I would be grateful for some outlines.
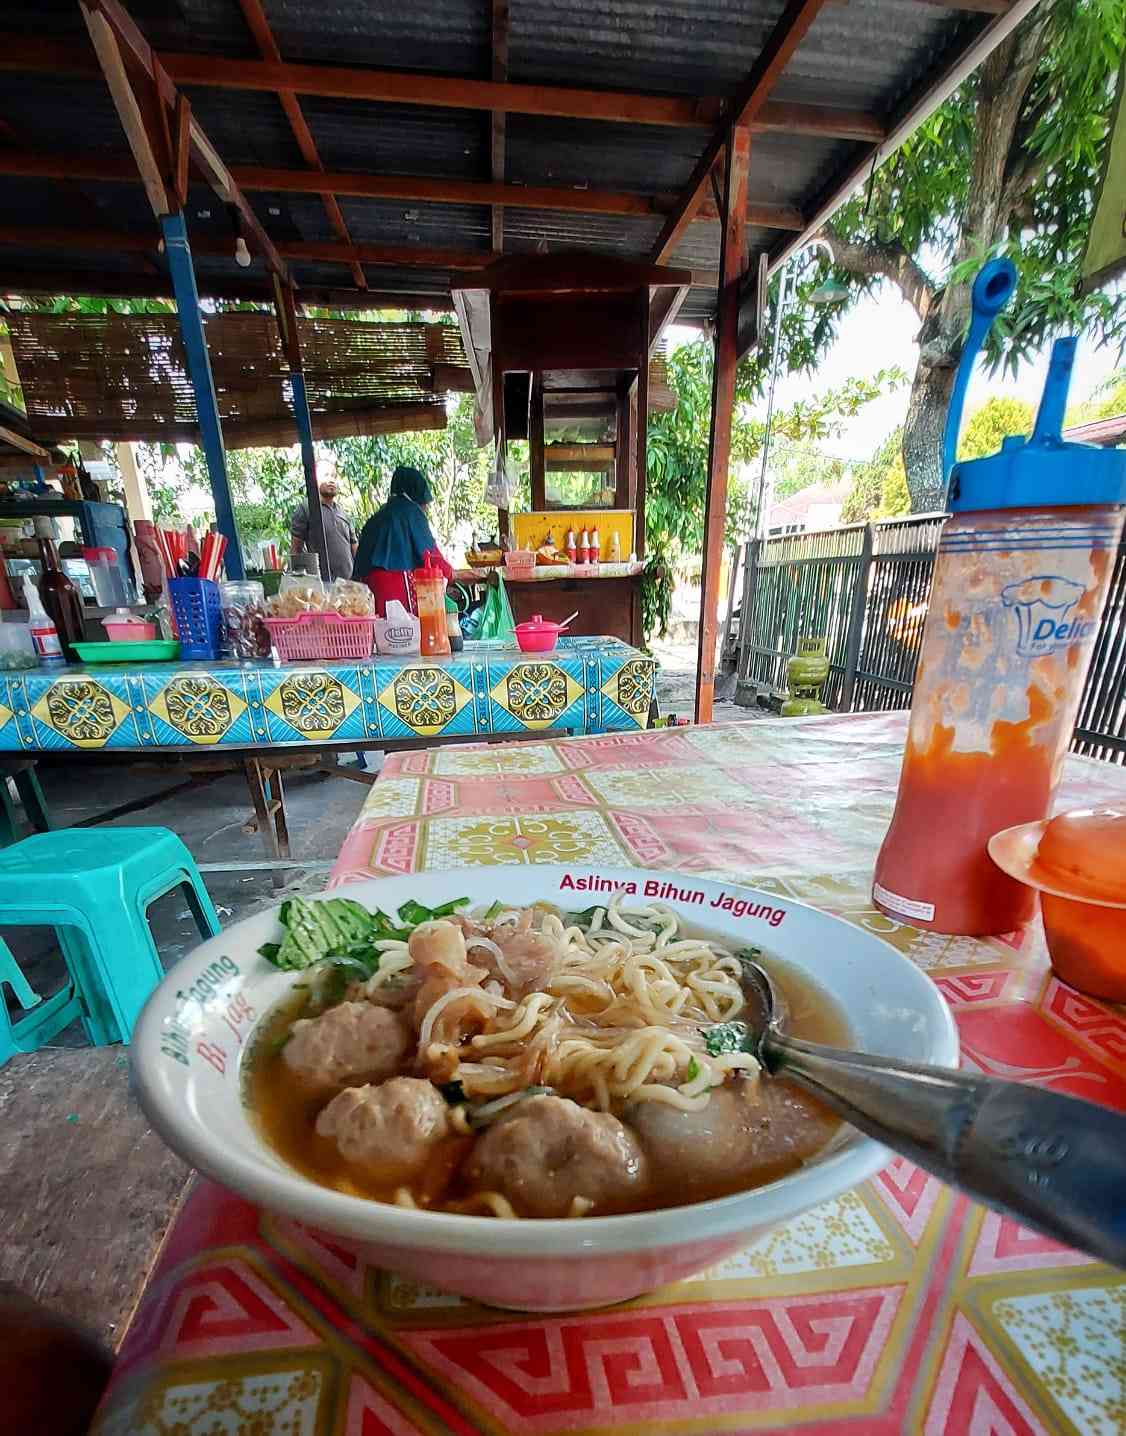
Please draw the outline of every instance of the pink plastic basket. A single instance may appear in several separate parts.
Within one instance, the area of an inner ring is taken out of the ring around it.
[[[281,661],[367,659],[373,652],[375,619],[371,617],[346,617],[334,614],[306,613],[292,619],[265,618],[265,622]]]

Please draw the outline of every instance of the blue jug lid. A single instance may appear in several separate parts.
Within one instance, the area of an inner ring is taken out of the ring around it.
[[[1062,439],[1062,430],[1077,342],[1072,335],[1055,342],[1032,436],[1010,435],[1004,439],[1000,450],[992,456],[957,462],[955,456],[962,409],[973,363],[996,314],[1001,311],[1016,286],[1016,271],[1010,261],[1001,259],[988,262],[976,277],[972,291],[973,313],[948,412],[944,452],[948,483],[948,507],[954,512],[1015,508],[1126,503],[1126,451],[1100,448]]]

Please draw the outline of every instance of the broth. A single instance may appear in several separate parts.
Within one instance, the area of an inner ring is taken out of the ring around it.
[[[341,1156],[333,1139],[318,1135],[315,1121],[327,1098],[310,1098],[301,1090],[283,1056],[282,1048],[291,1024],[303,1014],[310,997],[309,990],[296,990],[269,1012],[259,1025],[243,1070],[244,1099],[264,1140],[291,1166],[316,1183],[354,1196],[394,1203],[402,1185],[375,1182]],[[787,1081],[761,1074],[753,1093],[754,1115],[771,1133],[767,1148],[785,1133],[784,1151],[770,1151],[749,1175],[694,1178],[683,1160],[649,1160],[646,1190],[625,1203],[600,1205],[596,1214],[657,1209],[723,1196],[780,1179],[820,1152],[838,1135],[844,1124],[813,1097]],[[839,1007],[820,987],[782,961],[764,954],[760,957],[788,1008],[788,1031],[794,1036],[834,1046],[850,1046],[849,1026]],[[463,1167],[479,1136],[455,1135],[440,1142],[410,1189],[418,1205],[449,1211],[472,1195]],[[626,1103],[615,1103],[610,1109],[620,1118]]]

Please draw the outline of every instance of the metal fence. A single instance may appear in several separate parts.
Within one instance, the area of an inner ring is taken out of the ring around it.
[[[842,712],[909,708],[943,515],[919,516],[753,541],[740,547],[731,580],[732,614],[725,634],[723,656],[727,669],[736,668],[739,688],[773,692],[785,687],[785,665],[802,637],[825,636],[831,670],[822,695],[829,708]],[[1126,764],[1126,541],[1118,552],[1103,620],[1081,702],[1073,742],[1076,751]]]

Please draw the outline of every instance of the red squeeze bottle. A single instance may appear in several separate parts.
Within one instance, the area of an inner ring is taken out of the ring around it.
[[[587,531],[584,529],[580,535],[577,553],[579,563],[584,565],[590,562],[590,543]]]

